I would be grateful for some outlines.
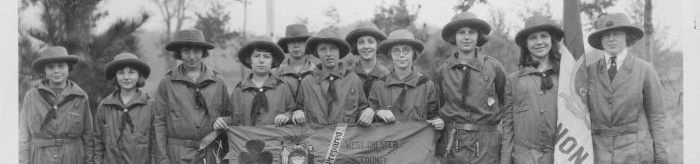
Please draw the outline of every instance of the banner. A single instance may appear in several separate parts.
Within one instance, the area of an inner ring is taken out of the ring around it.
[[[347,164],[416,164],[439,163],[434,154],[436,138],[436,132],[430,124],[419,122],[403,122],[391,124],[376,123],[369,127],[364,127],[357,125],[342,124],[325,126],[315,125],[300,126],[290,125],[281,127],[269,126],[252,127],[248,126],[229,127],[227,134],[230,143],[229,152],[225,158],[234,164]]]
[[[584,56],[584,51],[579,9],[578,4],[578,0],[564,0],[563,24],[565,34],[564,43],[559,43],[561,56],[559,76],[558,97],[557,102],[558,112],[555,149],[554,158],[556,164],[592,164],[594,162],[589,109],[586,104],[587,84],[586,61]]]

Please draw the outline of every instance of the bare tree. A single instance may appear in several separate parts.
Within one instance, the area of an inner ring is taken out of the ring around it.
[[[644,57],[653,65],[654,64],[653,49],[651,48],[655,47],[653,42],[654,36],[654,31],[652,19],[652,1],[650,0],[645,0],[644,9],[644,17],[643,26],[645,34],[646,38],[645,36],[644,43],[646,48]]]
[[[457,13],[459,13],[467,11],[477,3],[487,3],[487,0],[457,0],[459,1],[458,4],[453,7],[453,10]]]
[[[191,4],[192,0],[152,0],[158,7],[161,15],[163,16],[163,22],[166,26],[166,31],[165,40],[169,40],[173,32],[179,31],[182,27],[183,22],[190,18],[186,14],[188,8]]]

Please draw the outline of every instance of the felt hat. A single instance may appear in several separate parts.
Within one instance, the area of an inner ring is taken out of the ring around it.
[[[393,46],[403,44],[408,45],[410,46],[420,54],[423,50],[424,46],[423,42],[415,38],[412,32],[408,30],[404,29],[400,29],[390,33],[387,39],[381,42],[378,47],[378,52],[383,54],[388,55],[390,50]]]
[[[340,36],[328,28],[326,28],[317,33],[308,39],[306,43],[306,52],[312,54],[316,57],[318,57],[318,53],[316,51],[316,47],[321,43],[327,43],[336,45],[339,49],[340,53],[339,55],[339,59],[341,59],[345,57],[349,52],[350,47],[348,43],[344,40],[340,38]]]
[[[166,44],[165,49],[168,51],[176,51],[180,48],[186,46],[202,47],[206,50],[210,50],[214,48],[214,45],[206,41],[202,31],[195,29],[186,29],[177,32],[172,40]],[[174,58],[179,60],[182,57],[176,52]],[[207,57],[208,53],[205,53],[203,57]]]
[[[105,68],[105,75],[107,79],[111,79],[116,77],[115,76],[116,72],[120,69],[122,69],[125,67],[130,67],[136,69],[139,73],[139,74],[145,78],[147,78],[150,74],[150,67],[145,62],[141,60],[134,54],[126,52],[124,52],[115,56],[113,60],[108,63],[107,64]]]
[[[286,27],[285,36],[278,40],[277,44],[285,53],[289,53],[288,50],[287,44],[291,42],[304,42],[308,40],[311,36],[306,26],[302,24],[292,24],[287,26]]]
[[[74,55],[69,55],[64,47],[60,46],[51,46],[46,48],[39,53],[40,57],[36,59],[32,62],[32,67],[35,71],[39,72],[43,72],[44,70],[45,65],[55,62],[65,62],[69,65],[73,65],[79,61],[79,57],[78,57]]]
[[[345,38],[346,42],[350,44],[352,54],[359,54],[356,43],[359,38],[363,36],[370,36],[374,37],[377,41],[377,43],[378,43],[386,39],[387,35],[382,31],[374,24],[370,22],[362,22],[356,26],[354,30],[350,31]]]
[[[534,16],[526,20],[525,27],[516,34],[515,41],[518,45],[524,45],[528,36],[533,33],[537,32],[544,31],[548,32],[556,41],[561,40],[564,35],[564,31],[554,22],[547,18],[540,16]]]
[[[642,29],[632,24],[629,19],[625,14],[619,13],[615,13],[613,14],[609,14],[601,16],[596,22],[596,26],[597,30],[588,36],[588,43],[593,47],[597,49],[603,49],[601,42],[602,35],[612,30],[621,30],[625,31],[626,35],[634,36],[634,40],[631,40],[631,43],[628,43],[628,45],[632,45],[644,36],[644,33]]]
[[[484,36],[490,34],[491,28],[489,24],[483,20],[478,18],[476,15],[470,12],[462,12],[452,17],[451,21],[443,27],[442,32],[442,39],[453,45],[457,45],[456,44],[454,39],[456,31],[464,27],[469,27],[478,31]],[[487,42],[486,38],[479,38],[476,45],[481,46]]]
[[[281,64],[285,57],[282,50],[278,45],[273,42],[271,38],[267,37],[259,37],[261,38],[256,38],[242,46],[237,55],[242,64],[247,68],[252,69],[251,63],[249,63],[246,59],[250,58],[252,54],[255,49],[262,49],[267,51],[271,53],[273,60],[271,68],[277,68]]]

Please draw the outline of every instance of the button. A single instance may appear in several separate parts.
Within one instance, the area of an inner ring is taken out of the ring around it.
[[[539,110],[540,114],[544,114],[544,110],[540,110],[540,112]]]
[[[259,92],[263,92],[265,90],[263,88],[259,88]]]
[[[466,70],[467,68],[468,67],[464,66],[463,65],[462,70]]]
[[[542,95],[545,93],[543,91],[539,91],[539,94]]]
[[[334,77],[331,76],[329,79],[332,81],[334,80]]]
[[[54,158],[58,158],[58,155],[56,154],[52,157]]]
[[[128,109],[126,108],[123,109],[124,112],[128,112]]]

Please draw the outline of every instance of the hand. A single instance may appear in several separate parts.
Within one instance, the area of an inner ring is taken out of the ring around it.
[[[391,123],[396,121],[395,118],[395,117],[391,111],[390,110],[382,109],[378,111],[377,110],[376,115],[387,123]]]
[[[359,124],[362,125],[367,126],[371,125],[372,121],[373,118],[375,114],[373,109],[369,108],[367,108],[363,110],[358,121]]]
[[[441,118],[437,118],[432,120],[427,120],[427,122],[433,125],[436,130],[441,130],[443,129],[445,124],[444,125],[444,121]]]
[[[295,124],[302,124],[306,123],[305,115],[304,111],[300,110],[297,110],[293,112],[292,121]]]
[[[218,117],[215,121],[213,125],[213,128],[217,130],[220,129],[226,129],[228,127],[225,120],[224,121],[224,117]]]
[[[278,114],[274,119],[274,124],[277,126],[281,126],[288,122],[290,118],[288,115],[284,114]]]

